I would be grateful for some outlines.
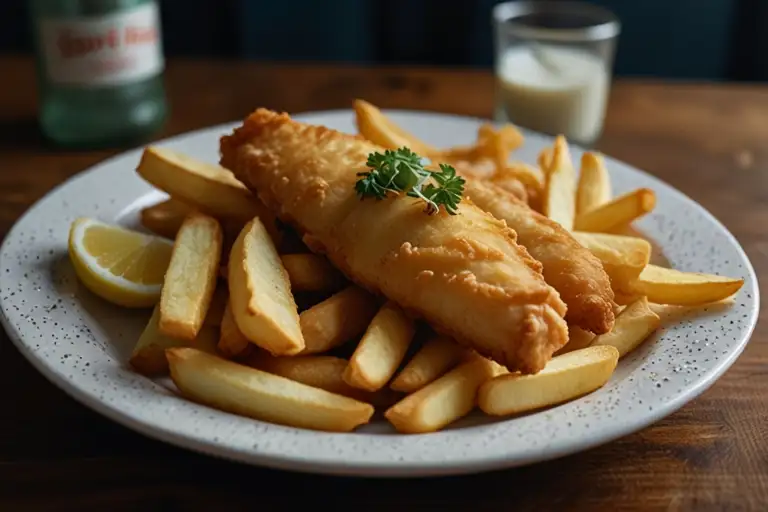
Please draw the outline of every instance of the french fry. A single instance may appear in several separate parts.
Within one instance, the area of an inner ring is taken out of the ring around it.
[[[575,222],[575,229],[579,231],[596,232],[610,232],[616,229],[621,228],[653,210],[656,203],[655,193],[651,189],[641,188],[620,196],[607,203],[593,210],[577,215]]]
[[[275,355],[293,355],[302,351],[305,345],[300,326],[297,307],[290,289],[290,282],[273,242],[259,218],[255,217],[241,232],[232,248],[228,267],[230,296],[230,306],[238,328],[248,340]]]
[[[216,286],[222,247],[222,233],[220,225],[215,219],[199,213],[191,213],[185,220],[177,235],[161,294],[159,328],[165,334],[172,337],[189,340],[194,339],[202,326],[209,309]]]
[[[521,133],[514,125],[508,124],[503,126],[497,130],[492,124],[486,123],[480,126],[478,133],[477,148],[479,154],[492,160],[495,164],[497,169],[504,168],[507,164],[510,152],[522,145],[524,139]]]
[[[475,144],[455,146],[439,150],[439,154],[429,156],[432,158],[437,158],[444,162],[455,164],[460,162],[468,164],[473,164],[482,159],[488,160],[488,153],[487,148],[489,140],[489,126],[493,132],[493,126],[484,124],[479,127]],[[495,169],[495,164],[492,165]]]
[[[286,254],[281,256],[282,263],[288,274],[292,291],[333,291],[346,281],[339,271],[329,263],[327,259],[321,256],[309,253],[301,254]]]
[[[173,198],[169,199],[148,207],[142,209],[140,213],[140,221],[143,226],[153,232],[161,236],[172,239],[175,238],[186,216],[195,209]]]
[[[507,162],[510,153],[521,147],[523,144],[525,139],[522,133],[514,124],[507,123],[495,130],[494,134],[500,150],[504,153],[504,156],[498,163],[500,167],[504,166]],[[489,126],[490,130],[494,130],[493,125],[487,124],[484,126]]]
[[[218,218],[231,218],[246,222],[256,216],[260,218],[275,241],[279,241],[280,236],[274,217],[258,199],[228,170],[218,165],[202,162],[177,152],[164,148],[150,146],[145,149],[136,172],[148,182],[177,199],[193,207]]]
[[[455,146],[440,150],[438,154],[430,155],[430,158],[454,165],[461,163],[472,165],[482,159],[482,151],[478,144],[471,144],[473,145],[461,146]],[[494,164],[488,160],[484,161],[491,163],[495,168],[495,164]]]
[[[388,118],[375,106],[365,101],[356,99],[353,106],[355,112],[358,129],[362,136],[374,143],[388,149],[397,149],[403,147],[407,147],[421,156],[426,157],[440,153],[437,149],[423,142],[394,123]]]
[[[523,141],[523,137],[519,130],[512,125],[506,125],[498,130],[490,123],[484,123],[478,129],[477,138],[474,144],[463,146],[455,146],[439,151],[439,154],[429,155],[433,159],[437,159],[451,163],[462,162],[474,164],[482,160],[493,162],[494,171],[506,165],[509,153],[521,145]]]
[[[228,289],[226,285],[218,285],[215,290],[210,303],[207,314],[204,320],[204,326],[219,327],[222,322],[226,305],[228,301]]]
[[[225,411],[279,424],[318,430],[348,432],[369,421],[374,411],[372,405],[239,364],[189,348],[174,348],[166,351],[172,380],[182,395],[194,401]]]
[[[218,351],[227,358],[238,358],[249,353],[254,346],[242,333],[237,325],[228,300],[225,308],[220,327],[218,345]]]
[[[478,405],[486,414],[498,416],[519,413],[558,404],[592,392],[605,384],[613,373],[619,358],[619,351],[613,346],[592,346],[571,352],[553,358],[538,374],[526,375],[511,373],[498,376],[482,385],[478,393]]]
[[[375,392],[370,392],[351,386],[344,381],[343,374],[348,364],[347,360],[338,357],[321,355],[315,356],[274,357],[261,351],[248,357],[243,361],[249,366],[317,388],[365,402],[376,406],[387,407],[396,402],[401,395],[388,389],[382,389]]]
[[[567,143],[563,136],[558,136],[555,141],[551,165],[546,170],[546,187],[543,202],[543,209],[546,216],[560,224],[569,231],[574,229],[575,205],[576,178]]]
[[[491,177],[491,181],[496,184],[502,186],[506,180],[514,179],[520,182],[527,187],[532,189],[538,193],[543,193],[545,185],[543,173],[535,167],[522,162],[512,162],[501,168],[498,169],[496,174]]]
[[[651,244],[646,240],[636,237],[600,233],[574,232],[573,236],[585,247],[601,261],[614,289],[626,292],[630,290],[630,286],[638,277],[649,262],[651,253]]]
[[[377,311],[377,305],[375,299],[368,293],[357,286],[351,285],[322,302],[302,312],[300,316],[300,324],[304,339],[305,347],[301,354],[307,355],[325,352],[355,338],[363,333]]]
[[[577,187],[576,196],[576,211],[577,215],[590,211],[610,201],[611,197],[611,187],[609,175],[605,166],[603,157],[599,154],[591,152],[585,152],[582,157],[580,175]]]
[[[415,331],[414,323],[395,303],[387,302],[375,315],[351,357],[343,375],[344,381],[351,386],[369,391],[375,391],[385,386],[397,370],[404,357],[413,338]]]
[[[411,359],[390,384],[391,389],[407,393],[411,393],[427,385],[458,365],[467,354],[468,350],[449,338],[438,335],[429,339]]]
[[[129,362],[138,373],[150,377],[162,376],[168,373],[168,363],[165,353],[165,349],[179,347],[190,346],[211,354],[216,354],[216,328],[203,327],[194,340],[190,341],[176,339],[163,334],[159,329],[159,306],[156,306],[148,323],[134,348]]]
[[[385,412],[385,416],[400,433],[419,433],[434,432],[463,417],[473,409],[476,403],[477,390],[485,382],[492,378],[501,369],[497,364],[487,359],[475,355],[467,361],[448,373],[395,404]]]
[[[597,336],[591,346],[613,346],[618,350],[620,358],[632,351],[644,341],[660,324],[660,317],[650,309],[647,297],[643,297],[629,305],[617,316],[613,329],[608,333]]]
[[[647,296],[649,302],[659,304],[692,306],[705,304],[719,301],[729,297],[737,292],[743,286],[744,280],[735,278],[701,273],[685,272],[649,264],[644,269],[632,286],[632,292]]]
[[[537,159],[537,163],[540,169],[546,174],[547,174],[552,165],[554,153],[553,148],[549,147],[544,149],[538,154]]]
[[[554,357],[570,352],[588,347],[592,344],[595,338],[594,334],[577,326],[568,324],[569,337],[569,341],[554,354]]]
[[[614,302],[621,307],[622,306],[626,306],[640,299],[643,296],[633,293],[627,293],[620,291],[615,290],[614,297]]]
[[[437,161],[443,163],[448,163],[452,165],[460,175],[466,176],[477,179],[491,179],[496,172],[496,166],[492,161],[486,158],[480,158],[472,161],[447,159],[441,156]],[[432,164],[424,167],[429,170],[434,171],[440,171],[439,165]],[[510,179],[509,182],[516,181]]]

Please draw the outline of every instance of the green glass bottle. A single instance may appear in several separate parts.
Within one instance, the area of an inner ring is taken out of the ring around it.
[[[36,43],[39,92],[39,120],[44,134],[58,145],[74,147],[100,147],[127,144],[145,139],[159,129],[165,120],[167,108],[162,76],[164,67],[158,6],[155,0],[31,0],[31,13]]]

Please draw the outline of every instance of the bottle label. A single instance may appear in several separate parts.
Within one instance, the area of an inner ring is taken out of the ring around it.
[[[41,49],[48,77],[54,84],[87,86],[118,85],[140,81],[159,74],[164,66],[161,42],[158,10],[154,1],[129,10],[102,16],[59,20],[43,19],[40,24]]]

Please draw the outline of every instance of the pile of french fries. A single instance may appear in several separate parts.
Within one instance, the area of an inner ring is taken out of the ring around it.
[[[643,342],[661,324],[652,304],[693,305],[719,301],[736,293],[742,280],[671,270],[649,264],[651,245],[646,239],[622,234],[634,220],[654,208],[655,194],[646,188],[612,198],[609,175],[599,154],[585,152],[578,180],[564,138],[558,137],[553,147],[541,153],[538,166],[509,162],[509,154],[523,143],[523,137],[513,126],[481,128],[475,145],[438,150],[408,134],[367,102],[355,102],[361,135],[387,148],[407,146],[428,157],[453,162],[464,171],[492,181],[526,199],[530,205],[560,223],[602,261],[622,306],[612,332],[598,336],[571,326],[570,340],[541,372],[532,376],[513,373],[408,317],[395,303],[381,300],[346,280],[323,256],[313,254],[278,225],[260,202],[226,169],[161,148],[147,147],[136,172],[171,197],[140,212],[143,227],[176,241],[160,299],[129,360],[137,372],[153,378],[169,374],[182,396],[228,412],[281,424],[326,431],[349,431],[369,422],[377,407],[397,430],[406,434],[438,431],[479,407],[487,415],[500,416],[530,411],[568,401],[598,389],[608,381],[619,360]]]

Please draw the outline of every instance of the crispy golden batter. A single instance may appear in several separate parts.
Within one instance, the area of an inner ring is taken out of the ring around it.
[[[312,251],[324,253],[350,279],[371,291],[381,293],[413,314],[426,318],[435,328],[515,371],[537,372],[567,340],[567,327],[563,318],[566,309],[557,292],[543,280],[540,264],[515,242],[515,232],[465,199],[455,217],[442,211],[432,216],[425,214],[423,201],[400,195],[381,200],[357,198],[353,187],[369,153],[383,150],[361,138],[295,122],[288,116],[259,108],[232,134],[221,139],[222,164],[230,169],[282,219],[297,228]]]
[[[557,290],[568,308],[566,319],[571,323],[597,334],[609,332],[614,322],[614,296],[608,276],[597,258],[556,222],[534,211],[514,196],[494,184],[467,178],[465,193],[475,204],[499,219],[504,220],[517,234],[519,243],[525,247],[531,255],[543,265],[543,274],[546,281]]]

